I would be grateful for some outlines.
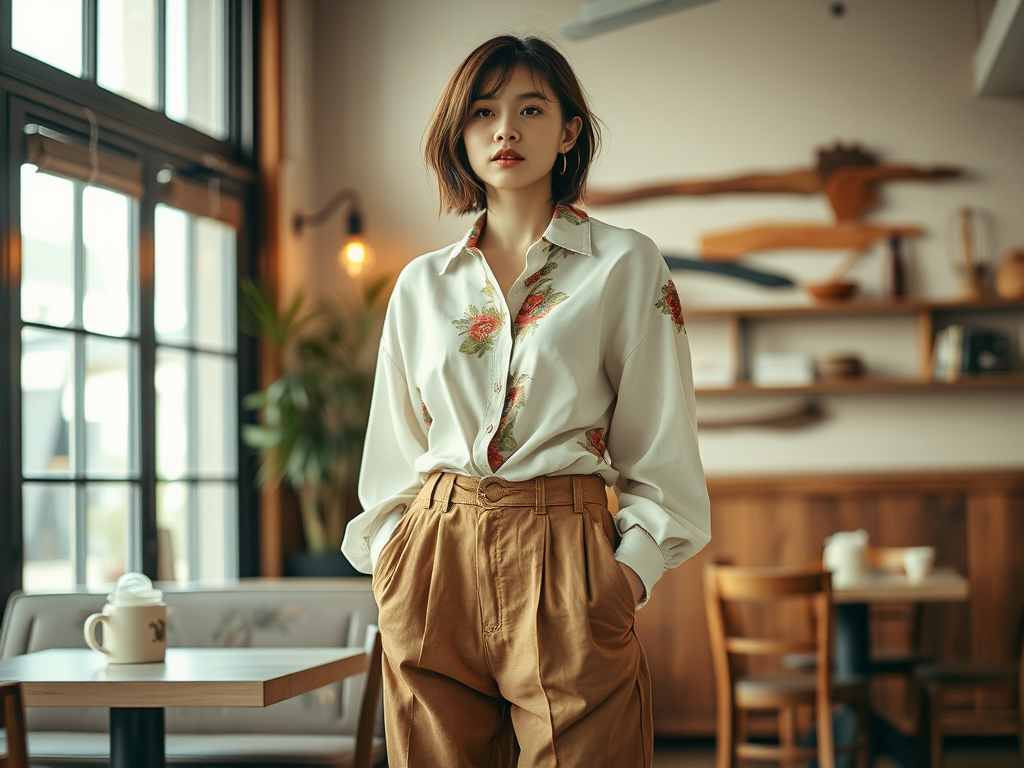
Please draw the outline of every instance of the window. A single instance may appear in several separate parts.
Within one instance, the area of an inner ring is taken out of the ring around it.
[[[27,589],[109,582],[127,570],[140,569],[138,534],[139,504],[138,417],[139,357],[137,268],[137,202],[125,194],[41,172],[31,163],[21,165],[21,393],[24,559],[23,584]]]
[[[237,334],[237,280],[255,273],[254,237],[243,214],[255,201],[252,124],[252,41],[255,25],[252,0],[0,0],[0,98],[9,107],[0,126],[0,141],[12,162],[0,172],[0,245],[8,313],[0,313],[0,334],[12,353],[0,365],[0,430],[15,437],[4,450],[0,483],[0,602],[15,588],[53,588],[108,583],[128,569],[181,580],[221,581],[256,572],[254,458],[239,450],[240,394],[256,389],[255,342]]]
[[[216,138],[228,137],[227,64],[227,0],[96,0],[95,5],[87,0],[12,0],[11,48],[77,77],[92,79],[100,86]],[[93,39],[85,39],[85,31],[94,25],[96,31]],[[95,12],[93,25],[86,17]]]

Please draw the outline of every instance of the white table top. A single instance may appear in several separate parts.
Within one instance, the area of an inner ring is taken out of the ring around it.
[[[873,572],[864,578],[855,582],[845,584],[833,582],[833,603],[936,602],[956,602],[968,600],[969,594],[969,581],[951,568],[941,567],[935,569],[929,576],[917,581],[911,581],[904,573]]]
[[[102,653],[88,649],[51,649],[0,660],[0,681],[21,681],[25,706],[72,707],[264,707],[365,671],[369,662],[362,648],[168,648],[165,663],[135,664],[108,664]]]

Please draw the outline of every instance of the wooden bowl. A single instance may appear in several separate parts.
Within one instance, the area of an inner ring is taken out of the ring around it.
[[[808,284],[803,287],[815,300],[825,302],[832,302],[845,301],[851,299],[856,293],[858,288],[858,284],[854,282],[827,282],[829,283]]]

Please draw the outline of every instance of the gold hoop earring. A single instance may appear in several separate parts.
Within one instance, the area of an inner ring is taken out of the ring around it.
[[[566,153],[562,153],[563,162],[563,166],[560,175],[564,175],[566,171],[567,167],[567,157]]]

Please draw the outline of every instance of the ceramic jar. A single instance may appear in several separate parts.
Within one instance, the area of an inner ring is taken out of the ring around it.
[[[1024,249],[1018,248],[1010,248],[1005,251],[1000,265],[995,276],[995,291],[1001,298],[1011,300],[1024,299]]]

